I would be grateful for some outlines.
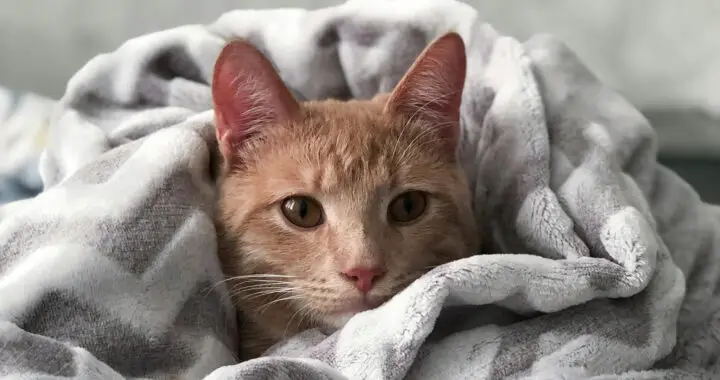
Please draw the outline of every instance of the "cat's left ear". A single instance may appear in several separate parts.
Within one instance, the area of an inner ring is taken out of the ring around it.
[[[452,32],[444,35],[433,41],[419,56],[392,92],[385,106],[385,111],[396,114],[401,114],[409,118],[424,120],[439,128],[440,136],[446,140],[448,149],[454,152],[458,143],[460,131],[460,107],[466,72],[466,54],[463,39],[456,33]]]

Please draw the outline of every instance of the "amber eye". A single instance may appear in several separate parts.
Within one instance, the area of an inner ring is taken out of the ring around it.
[[[323,211],[321,205],[315,200],[309,197],[303,196],[294,196],[284,199],[281,205],[282,212],[285,218],[291,223],[302,228],[313,228],[323,223]]]
[[[420,191],[408,191],[397,196],[391,203],[388,210],[389,219],[393,222],[400,223],[402,224],[411,222],[422,216],[425,211],[427,203],[427,198],[425,193]]]

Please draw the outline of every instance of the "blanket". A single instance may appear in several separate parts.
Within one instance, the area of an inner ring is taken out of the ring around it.
[[[32,197],[41,191],[43,186],[38,170],[38,158],[46,146],[49,118],[55,105],[55,101],[40,95],[26,92],[12,91],[0,85],[0,204],[20,199]]]
[[[599,379],[718,378],[720,371],[720,207],[703,203],[689,185],[656,161],[657,137],[643,115],[614,91],[601,83],[564,44],[550,36],[539,35],[522,42],[494,30],[470,5],[448,0],[354,0],[326,9],[237,10],[226,14],[210,25],[190,25],[142,36],[88,62],[70,81],[51,124],[49,143],[39,164],[45,190],[35,198],[11,203],[0,209],[0,375],[14,378],[59,379],[177,378],[182,379]],[[308,330],[273,347],[261,358],[237,363],[237,319],[222,279],[212,218],[217,156],[209,83],[216,55],[229,39],[245,37],[267,55],[298,99],[365,98],[390,90],[428,42],[451,29],[458,32],[467,44],[468,72],[462,107],[462,136],[458,156],[469,177],[475,211],[486,243],[477,255],[433,269],[381,307],[357,315],[338,331]]]

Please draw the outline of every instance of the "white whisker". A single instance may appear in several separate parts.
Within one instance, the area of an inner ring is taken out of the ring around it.
[[[299,315],[301,317],[298,321],[298,328],[302,323],[303,319],[302,314],[304,310],[309,309],[309,305],[307,302],[294,313],[293,314],[286,325],[286,327],[283,333],[283,338],[287,338],[288,329],[290,328],[292,322],[295,318],[295,317]]]
[[[296,278],[296,276],[287,275],[273,274],[249,274],[247,275],[241,275],[230,277],[229,276],[228,280],[235,279],[259,278]]]
[[[255,285],[238,288],[234,288],[229,292],[236,294],[247,293],[259,291],[280,291],[287,290],[293,288],[286,285],[280,286],[281,285],[273,286],[268,286],[264,284],[262,285]]]
[[[263,313],[271,306],[279,302],[289,301],[291,300],[302,299],[303,297],[299,295],[293,295],[289,296],[280,298],[277,299],[267,303],[260,307],[258,311],[258,315]]]
[[[258,298],[265,297],[269,297],[275,295],[279,295],[290,294],[294,292],[296,288],[283,288],[281,289],[275,289],[261,290],[256,292],[252,292],[247,295],[242,297],[244,301],[251,301]],[[242,292],[237,292],[236,295],[242,294]]]

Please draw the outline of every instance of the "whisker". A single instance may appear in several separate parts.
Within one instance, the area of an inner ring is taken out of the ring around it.
[[[247,275],[241,275],[230,277],[229,276],[228,280],[235,279],[259,278],[296,278],[296,276],[287,275],[275,274],[249,274]]]
[[[263,313],[271,306],[279,302],[294,300],[298,299],[302,299],[303,297],[299,295],[292,295],[285,297],[279,298],[270,302],[269,302],[259,308],[261,309],[258,310],[258,314],[262,314]]]
[[[254,291],[278,291],[290,289],[294,288],[286,285],[288,284],[281,285],[277,285],[269,286],[266,284],[259,285],[253,285],[236,288],[232,288],[230,292],[234,294],[247,293]]]
[[[219,281],[214,284],[208,288],[208,294],[219,286],[233,280],[246,280],[258,282],[263,281],[276,281],[284,283],[284,281],[278,279],[281,278],[288,279],[295,278],[295,276],[280,275],[270,274],[252,274],[250,275],[242,275],[229,277]]]
[[[275,295],[281,295],[293,293],[295,289],[293,288],[283,288],[285,289],[280,289],[262,290],[248,294],[247,296],[242,297],[244,301],[251,301],[258,298],[265,297],[269,297]],[[239,292],[234,295],[239,295],[243,292]]]
[[[262,279],[250,279],[248,280],[239,280],[238,283],[244,285],[244,284],[261,285],[274,285],[279,284],[286,285],[290,283],[289,281],[268,280]]]
[[[294,287],[290,284],[286,283],[247,283],[249,284],[239,283],[241,284],[236,284],[228,289],[228,292],[236,295],[245,292],[256,290],[280,290]]]
[[[245,288],[234,290],[232,293],[243,298],[247,300],[251,300],[260,296],[268,296],[276,293],[278,294],[291,292],[295,289],[291,287],[279,287],[270,288],[264,287],[259,287]]]
[[[251,280],[253,281],[242,280],[232,285],[230,288],[233,289],[243,288],[253,286],[258,286],[262,287],[263,286],[271,288],[271,287],[286,286],[291,286],[292,284],[286,281],[264,280]]]
[[[272,275],[268,276],[264,275],[243,275],[241,276],[237,276],[231,277],[221,282],[226,282],[230,280],[236,280],[240,283],[232,285],[228,292],[232,298],[244,292],[257,289],[273,289],[278,290],[281,288],[286,288],[290,286],[289,282],[283,279],[290,278],[282,275]]]
[[[286,327],[283,333],[283,339],[287,338],[288,329],[289,329],[292,322],[299,314],[300,318],[297,323],[298,327],[302,324],[303,319],[302,314],[303,311],[309,308],[309,304],[306,303],[301,307],[294,313],[293,314],[286,325]]]
[[[306,321],[311,326],[316,319],[313,313],[312,314],[313,309],[309,307],[309,304],[307,304],[299,310],[301,310],[301,311],[299,315],[299,319],[297,323],[298,327],[303,325]]]

